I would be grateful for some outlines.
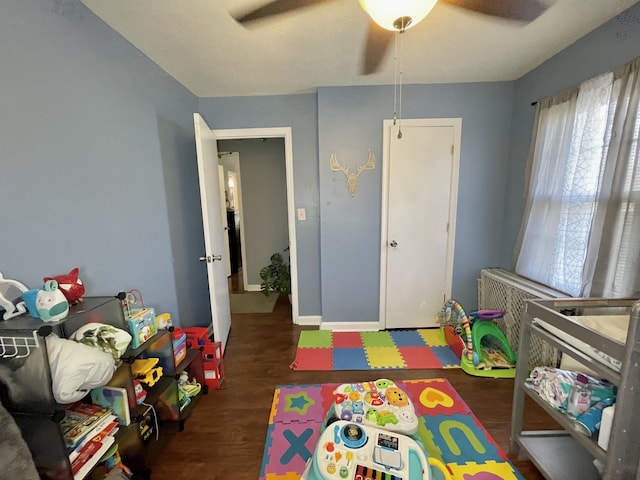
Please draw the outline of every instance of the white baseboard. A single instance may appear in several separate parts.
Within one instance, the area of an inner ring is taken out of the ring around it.
[[[362,331],[376,331],[384,329],[382,328],[379,322],[326,322],[320,324],[320,330],[343,331],[351,331],[355,332]]]
[[[317,326],[321,325],[322,317],[320,316],[300,316],[297,323],[298,325],[313,326]]]
[[[261,287],[258,283],[257,285],[247,285],[246,291],[252,291],[250,292],[259,291],[257,292],[261,291]]]

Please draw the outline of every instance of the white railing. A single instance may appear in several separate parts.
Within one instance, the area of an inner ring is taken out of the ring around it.
[[[500,309],[506,311],[505,317],[498,324],[504,332],[513,350],[517,351],[519,347],[519,340],[523,314],[525,309],[526,299],[546,299],[567,297],[568,295],[532,281],[511,272],[498,268],[482,269],[478,282],[478,309]],[[531,363],[538,365],[556,366],[558,361],[558,352],[549,344],[534,336],[529,347]]]

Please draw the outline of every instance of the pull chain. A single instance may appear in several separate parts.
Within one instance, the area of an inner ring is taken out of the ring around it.
[[[399,89],[399,112],[398,129],[398,133],[397,138],[400,139],[402,138],[402,129],[401,125],[402,117],[402,98],[403,76],[403,37],[404,29],[396,35],[400,35],[400,56]]]
[[[397,79],[398,75],[398,66],[397,68],[398,60],[398,35],[400,34],[396,30],[395,39],[394,62],[394,92],[393,123],[394,127],[397,122],[397,103],[398,93],[397,95],[398,81]]]

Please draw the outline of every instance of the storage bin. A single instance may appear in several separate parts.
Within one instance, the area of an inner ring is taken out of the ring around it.
[[[222,352],[221,342],[209,342],[201,346],[203,361],[205,383],[210,388],[219,389],[224,378],[224,370]]]
[[[175,364],[177,366],[186,356],[186,348],[187,338],[186,334],[174,331],[172,334],[173,348]]]

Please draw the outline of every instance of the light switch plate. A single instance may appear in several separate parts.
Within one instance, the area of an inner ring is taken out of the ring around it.
[[[298,208],[297,211],[297,217],[299,221],[305,221],[306,219],[306,212],[305,208]]]

